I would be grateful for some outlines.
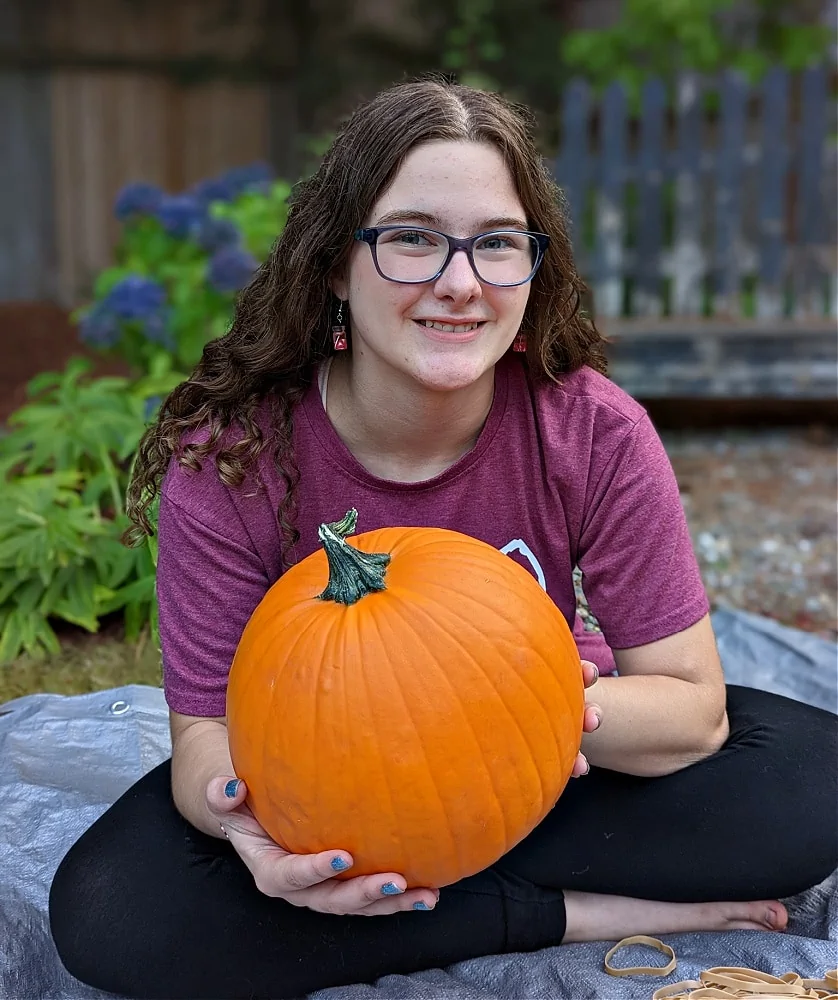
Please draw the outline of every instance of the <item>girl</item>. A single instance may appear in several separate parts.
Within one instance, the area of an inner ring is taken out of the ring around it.
[[[703,590],[672,470],[646,412],[606,378],[602,338],[580,310],[582,292],[556,190],[534,146],[529,117],[499,97],[442,82],[422,81],[389,89],[358,110],[339,134],[315,176],[300,187],[281,238],[240,300],[230,333],[209,345],[192,376],[171,394],[143,442],[128,502],[138,537],[149,530],[148,507],[160,495],[158,580],[165,694],[171,711],[172,758],[139,781],[83,835],[61,864],[51,891],[51,928],[63,963],[79,980],[138,998],[297,997],[316,989],[435,967],[477,956],[642,933],[731,928],[784,929],[788,915],[779,899],[819,882],[836,867],[834,812],[835,729],[831,715],[757,690],[725,688]],[[360,531],[387,525],[439,526],[473,534],[530,568],[572,624],[576,610],[571,572],[578,565],[608,646],[579,633],[588,697],[583,745],[573,781],[542,825],[491,868],[451,886],[408,889],[399,871],[335,881],[354,861],[342,845],[313,856],[290,856],[268,838],[245,805],[246,789],[232,771],[225,726],[225,680],[238,640],[250,614],[282,571],[318,548],[317,525],[339,519],[351,505],[361,511]]]

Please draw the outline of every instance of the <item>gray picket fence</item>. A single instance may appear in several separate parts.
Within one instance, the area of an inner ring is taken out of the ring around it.
[[[627,93],[616,83],[596,98],[583,81],[572,81],[563,94],[561,147],[552,168],[567,199],[580,271],[593,288],[595,314],[605,317],[654,317],[683,316],[767,320],[837,317],[836,260],[838,195],[833,68],[822,64],[795,76],[775,67],[754,87],[732,71],[714,80],[684,74],[671,88],[655,78],[644,85],[638,107],[630,111]]]

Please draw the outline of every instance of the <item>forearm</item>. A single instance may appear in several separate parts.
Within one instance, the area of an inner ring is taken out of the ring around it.
[[[601,678],[590,692],[591,701],[601,706],[604,721],[600,729],[583,737],[582,748],[591,765],[640,776],[658,776],[674,772],[715,752],[727,739],[728,729],[723,692],[711,685],[702,685],[665,675],[631,675]]]
[[[172,769],[172,791],[175,804],[181,814],[198,829],[212,836],[224,837],[217,820],[209,814],[206,803],[206,787],[211,779],[220,775],[234,775],[230,754],[226,726],[221,722],[207,719],[193,724],[184,732],[180,734],[173,748]]]

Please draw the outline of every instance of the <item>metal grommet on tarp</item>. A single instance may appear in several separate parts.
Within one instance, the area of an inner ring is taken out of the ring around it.
[[[118,700],[111,703],[109,710],[112,715],[119,716],[126,714],[131,708],[130,703],[124,700]]]

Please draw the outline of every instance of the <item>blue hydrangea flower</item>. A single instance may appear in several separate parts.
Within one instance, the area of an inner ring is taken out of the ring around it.
[[[212,178],[201,181],[192,188],[190,194],[203,204],[208,205],[213,202],[228,202],[234,197],[235,191],[233,187],[224,176],[216,178]]]
[[[229,219],[222,219],[209,216],[204,219],[198,234],[198,241],[201,247],[210,254],[225,247],[238,246],[241,241],[241,233],[237,226]]]
[[[197,232],[204,218],[205,207],[197,198],[187,195],[167,196],[162,198],[156,213],[166,232],[170,235],[177,238],[187,238]]]
[[[147,316],[142,319],[142,330],[147,339],[164,347],[171,350],[175,347],[175,339],[170,324],[170,311],[166,309],[162,309]]]
[[[161,395],[156,395],[147,398],[144,402],[144,421],[150,421],[156,413],[157,409],[161,405],[163,398]]]
[[[258,267],[258,262],[251,254],[239,247],[226,247],[217,251],[209,260],[207,278],[210,285],[218,291],[225,293],[238,291],[248,283]]]
[[[114,212],[117,219],[124,221],[135,215],[155,215],[164,196],[162,190],[153,184],[145,183],[130,183],[121,189],[114,204]]]
[[[108,348],[115,346],[120,336],[120,324],[118,316],[113,312],[105,300],[94,304],[86,313],[81,320],[79,326],[79,336],[83,342],[93,347]]]
[[[232,168],[223,175],[223,180],[235,194],[252,189],[264,190],[273,179],[273,170],[269,164],[262,162],[258,162],[240,167]]]
[[[166,291],[157,281],[137,275],[129,275],[113,287],[104,301],[106,308],[118,317],[125,320],[146,320],[162,311],[166,301]]]

